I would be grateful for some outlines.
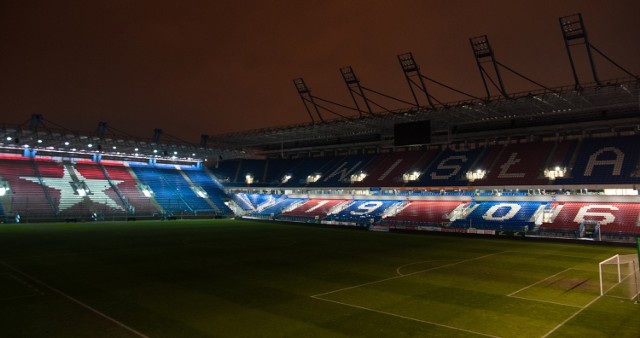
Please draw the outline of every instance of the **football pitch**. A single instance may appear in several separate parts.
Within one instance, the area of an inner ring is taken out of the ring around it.
[[[625,297],[601,296],[597,263],[616,254],[634,254],[634,248],[500,239],[417,234],[383,233],[290,224],[227,220],[113,223],[0,225],[0,337],[640,337],[640,305]]]

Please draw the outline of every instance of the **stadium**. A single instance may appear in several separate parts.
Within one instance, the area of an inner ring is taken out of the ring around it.
[[[310,121],[295,125],[202,136],[199,144],[189,144],[156,128],[151,139],[136,138],[100,121],[94,134],[72,131],[36,113],[18,125],[2,125],[0,133],[0,308],[9,316],[2,316],[2,337],[60,336],[89,337],[321,336],[434,337],[548,337],[597,336],[637,337],[640,333],[638,297],[640,289],[636,243],[640,233],[640,77],[624,68],[589,41],[581,14],[560,17],[560,26],[575,82],[563,87],[546,87],[499,61],[486,35],[469,39],[486,95],[474,96],[426,76],[411,52],[396,55],[413,100],[405,101],[364,86],[351,66],[339,69],[354,104],[345,105],[315,96],[302,78],[292,80]],[[510,93],[500,74],[508,72],[531,84],[532,90]],[[622,73],[621,78],[600,80],[592,53]],[[466,97],[455,102],[441,102],[430,92],[435,85]],[[590,72],[583,74],[574,65],[575,54],[586,53]],[[390,100],[406,105],[398,110],[383,108]]]

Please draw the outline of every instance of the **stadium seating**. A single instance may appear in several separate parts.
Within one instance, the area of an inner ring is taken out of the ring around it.
[[[466,177],[466,172],[469,171],[474,162],[478,161],[484,150],[484,148],[469,150],[459,150],[447,149],[439,153],[437,157],[433,160],[429,166],[423,170],[424,174],[421,176],[419,181],[407,185],[412,186],[464,186],[468,184]]]
[[[533,142],[527,143],[510,144],[506,146],[495,146],[490,149],[482,164],[479,168],[482,168],[488,171],[485,179],[474,181],[473,185],[491,186],[512,185],[538,185],[547,184],[548,180],[542,175],[545,168],[545,163],[551,152],[554,144],[550,142]]]
[[[132,162],[131,167],[141,182],[150,186],[154,193],[154,198],[162,207],[166,212],[175,213],[181,212],[186,213],[211,212],[215,211],[211,205],[202,197],[198,196],[194,191],[183,175],[183,173],[174,166],[162,165],[151,166],[144,164],[133,164]]]
[[[55,215],[56,211],[54,207],[45,194],[43,186],[39,182],[34,163],[28,158],[23,157],[19,155],[5,154],[0,154],[0,177],[8,182],[10,189],[8,193],[5,197],[8,201],[9,210],[19,213],[24,218]],[[55,189],[49,189],[53,195]],[[42,159],[42,161],[50,161],[48,160]]]
[[[322,199],[310,199],[292,210],[281,213],[279,218],[280,220],[299,221],[305,222],[307,221],[324,219],[331,210],[339,204],[347,202],[349,200],[341,199],[332,199],[328,200]]]
[[[372,225],[380,220],[388,209],[394,206],[398,207],[403,204],[403,201],[389,200],[354,200],[343,210],[335,214],[330,214],[325,217],[325,221],[341,223],[347,223],[359,225]]]
[[[281,185],[284,177],[291,174],[291,170],[297,166],[303,160],[299,159],[268,159],[266,167],[265,181],[268,185],[273,187]],[[292,179],[297,180],[293,178],[293,176]]]
[[[207,199],[213,203],[217,212],[223,214],[229,214],[233,213],[225,203],[226,194],[219,182],[218,182],[205,171],[194,167],[195,168],[182,168],[182,170],[190,180],[192,184],[201,187],[207,194]]]
[[[638,166],[639,152],[637,151],[640,140],[640,136],[626,136],[628,137],[606,138],[593,138],[583,140],[579,146],[575,155],[575,163],[571,167],[570,175],[566,178],[557,180],[557,184],[610,184],[633,183],[640,183],[640,172]]]
[[[640,235],[640,203],[617,203],[595,202],[591,203],[577,202],[566,202],[556,206],[556,214],[551,223],[546,223],[541,226],[541,231],[552,233],[574,233],[578,231],[581,224],[589,221],[599,223],[601,234],[606,235],[619,236],[623,235],[636,236]]]
[[[382,225],[395,226],[401,225],[401,226],[434,225],[439,225],[449,222],[448,215],[457,207],[463,204],[461,201],[425,201],[417,200],[415,201],[408,201],[398,213],[392,216],[384,218],[381,222]]]
[[[151,215],[159,213],[161,211],[159,207],[152,198],[144,196],[138,187],[134,175],[129,168],[120,162],[112,161],[102,161],[101,164],[110,179],[114,181],[121,181],[116,185],[122,195],[131,208],[131,214],[136,215]]]
[[[252,218],[273,219],[279,215],[288,208],[304,202],[307,199],[301,198],[289,198],[283,195],[284,196],[275,197],[270,203],[262,204],[266,206],[263,208],[261,208],[253,212],[246,216],[248,218]]]
[[[502,201],[485,201],[470,204],[464,217],[458,219],[452,222],[451,226],[456,227],[484,229],[521,231],[534,229],[535,223],[533,219],[536,212],[547,203],[540,202]]]

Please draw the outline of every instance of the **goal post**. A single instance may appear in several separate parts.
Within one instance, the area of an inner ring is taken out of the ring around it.
[[[634,299],[638,294],[638,281],[639,283],[638,261],[639,257],[634,253],[629,255],[616,255],[600,262],[599,267],[600,295],[605,295],[628,299]]]

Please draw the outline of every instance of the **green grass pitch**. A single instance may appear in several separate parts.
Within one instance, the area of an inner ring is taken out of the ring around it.
[[[299,225],[229,220],[158,222],[0,225],[0,337],[546,337],[640,337],[640,305],[631,300],[599,295],[598,262],[613,255],[635,253],[632,248],[446,236],[370,232]]]

